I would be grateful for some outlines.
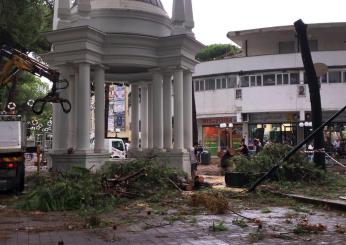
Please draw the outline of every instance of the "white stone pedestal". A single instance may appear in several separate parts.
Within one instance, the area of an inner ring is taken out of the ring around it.
[[[128,154],[129,158],[136,159],[136,158],[141,159],[143,159],[149,157],[155,156],[154,161],[157,161],[162,163],[169,167],[170,167],[182,170],[190,176],[191,176],[191,165],[189,153],[185,152],[176,152],[174,151],[166,152],[154,150],[143,150],[145,151],[137,150],[131,150]]]
[[[49,153],[49,161],[48,166],[52,168],[53,171],[65,171],[74,166],[84,167],[93,171],[99,170],[110,157],[110,153],[74,153],[70,154],[64,153]]]

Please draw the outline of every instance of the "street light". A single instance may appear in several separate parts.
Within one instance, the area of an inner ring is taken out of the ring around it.
[[[306,121],[304,122],[299,122],[299,127],[303,128],[304,127],[312,127],[312,122]]]

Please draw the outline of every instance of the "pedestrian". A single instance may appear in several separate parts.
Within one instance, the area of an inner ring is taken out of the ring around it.
[[[255,148],[256,154],[260,152],[262,149],[261,143],[260,143],[259,139],[255,139],[253,142]]]
[[[249,155],[249,151],[248,147],[245,142],[245,141],[244,137],[241,142],[241,147],[236,150],[239,151],[243,156],[248,157]]]
[[[225,170],[230,166],[230,162],[231,158],[235,155],[234,149],[230,148],[228,148],[222,156],[221,159],[220,164],[222,169],[223,168]]]

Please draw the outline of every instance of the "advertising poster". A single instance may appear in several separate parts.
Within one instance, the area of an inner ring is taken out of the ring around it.
[[[111,132],[115,132],[115,129],[119,128],[121,131],[125,130],[126,126],[125,113],[126,109],[126,99],[125,86],[110,85],[109,88],[109,94],[108,127],[108,131]]]

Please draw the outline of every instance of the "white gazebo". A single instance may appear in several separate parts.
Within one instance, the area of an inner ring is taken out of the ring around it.
[[[197,62],[194,57],[203,45],[196,40],[192,31],[194,25],[191,0],[174,0],[172,18],[170,19],[164,9],[160,0],[77,0],[72,5],[70,0],[55,0],[54,30],[45,35],[52,44],[52,51],[42,56],[48,64],[60,71],[62,78],[66,78],[70,83],[69,88],[61,91],[61,97],[68,98],[72,104],[72,111],[66,115],[57,104],[53,108],[53,149],[50,154],[53,169],[65,169],[73,165],[83,166],[88,168],[94,165],[97,168],[102,165],[108,156],[104,149],[105,131],[105,82],[110,81],[126,81],[131,87],[131,144],[132,152],[154,150],[171,164],[188,172],[190,171],[190,162],[187,150],[192,147],[192,73]],[[95,89],[95,149],[90,149],[90,85],[93,81]],[[141,121],[141,148],[139,148],[139,121]],[[174,114],[174,127],[171,123]]]

